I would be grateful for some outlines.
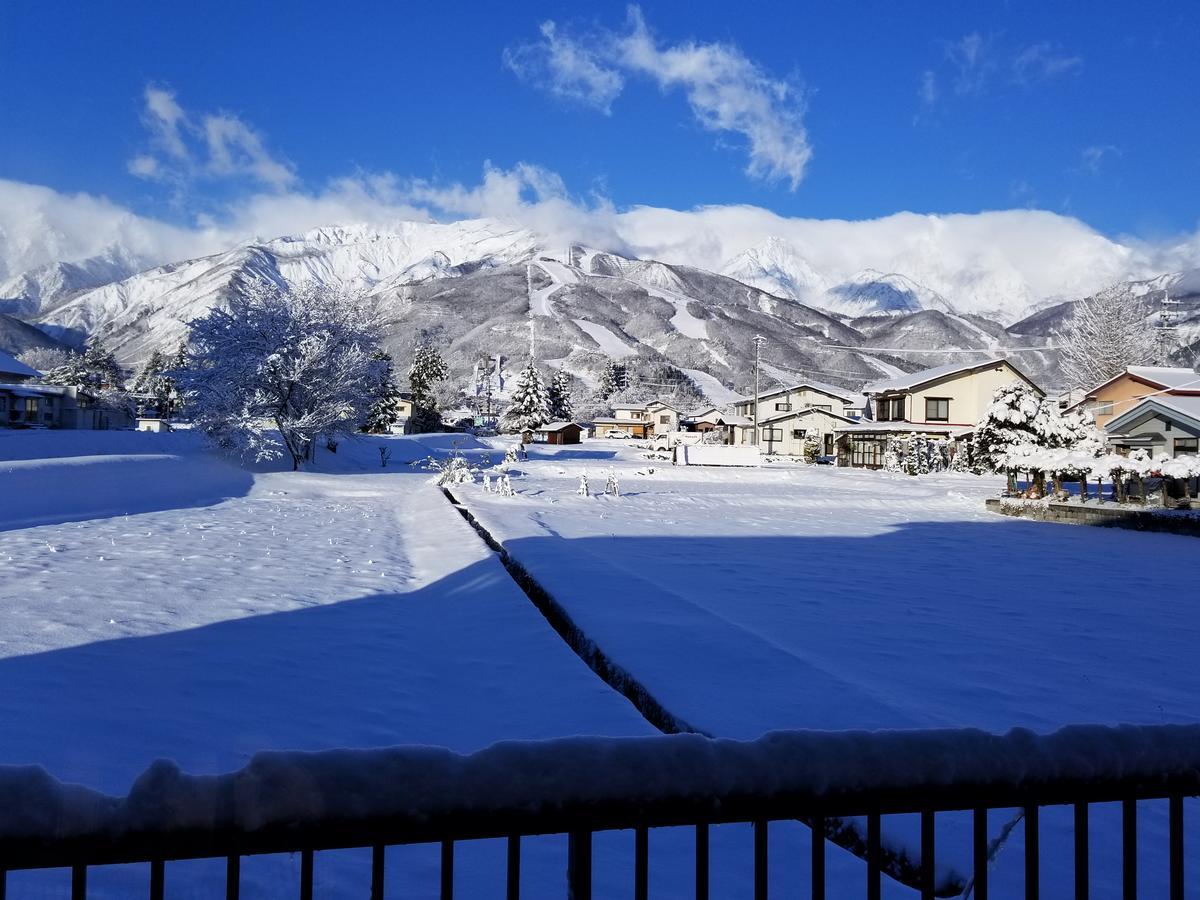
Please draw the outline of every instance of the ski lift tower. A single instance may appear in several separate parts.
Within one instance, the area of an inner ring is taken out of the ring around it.
[[[1171,298],[1168,289],[1164,289],[1159,311],[1158,321],[1155,327],[1158,349],[1159,362],[1164,365],[1169,365],[1171,353],[1178,347],[1178,328],[1180,301]]]

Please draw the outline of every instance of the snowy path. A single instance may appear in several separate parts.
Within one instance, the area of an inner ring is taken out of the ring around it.
[[[692,379],[703,392],[710,402],[717,406],[726,406],[743,399],[741,395],[727,387],[711,374],[698,369],[683,369],[682,371]]]
[[[1185,602],[1187,576],[1178,565],[1146,566],[1147,560],[1192,558],[1195,539],[1013,521],[984,513],[981,500],[995,491],[993,480],[949,475],[922,478],[776,463],[758,470],[675,469],[626,447],[591,442],[530,462],[511,501],[463,491],[463,500],[615,662],[633,673],[668,710],[696,727],[722,735],[752,737],[776,728],[978,727],[1001,732],[1018,725],[1045,732],[1069,723],[1200,721],[1200,669],[1187,664],[1200,637],[1200,616]],[[1165,814],[1151,805],[1141,817],[1142,887],[1148,897],[1165,892]],[[1069,868],[1049,862],[1070,858],[1070,811],[1048,810],[1042,817],[1044,888],[1069,885]],[[994,876],[999,896],[1020,884],[1021,834],[1016,830]],[[577,475],[586,468],[599,486],[610,468],[621,477],[621,498],[576,496]],[[968,860],[963,823],[946,816],[938,837],[944,860]],[[1101,855],[1093,862],[1094,897],[1119,895],[1117,856]],[[1091,827],[1097,847],[1120,847],[1118,816],[1097,808]],[[888,828],[902,842],[912,836],[908,823],[896,820]],[[1189,853],[1200,854],[1200,838],[1192,835]]]
[[[705,320],[698,318],[688,311],[687,306],[689,302],[695,302],[693,298],[662,288],[649,286],[643,282],[640,286],[651,295],[672,304],[677,312],[669,319],[674,328],[682,335],[695,339],[704,340],[708,338],[707,324]]]

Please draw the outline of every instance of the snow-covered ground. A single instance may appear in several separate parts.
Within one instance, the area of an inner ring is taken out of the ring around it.
[[[631,672],[670,712],[707,733],[748,738],[780,728],[844,729],[977,726],[997,733],[1019,725],[1047,732],[1065,724],[1191,722],[1200,720],[1200,668],[1190,665],[1200,634],[1200,620],[1189,602],[1194,538],[1023,522],[986,513],[982,502],[999,488],[998,480],[957,474],[921,477],[776,463],[757,469],[678,469],[631,445],[596,440],[576,447],[538,449],[513,482],[519,495],[505,499],[465,485],[458,495],[616,663]],[[1070,811],[1051,809],[1042,815],[1043,877],[1051,896],[1069,884]],[[1098,809],[1094,815],[1093,896],[1115,896],[1119,890],[1116,812]],[[1140,820],[1144,895],[1161,896],[1165,889],[1165,812],[1149,805]],[[994,877],[1001,896],[1021,885],[1021,835],[1019,827],[998,859]],[[969,873],[962,823],[947,817],[939,842],[947,860]],[[584,471],[600,493],[611,470],[620,480],[621,496],[580,497],[575,490]],[[892,822],[894,840],[906,842],[910,822]],[[995,831],[1006,817],[995,813]]]
[[[6,569],[0,590],[0,764],[41,764],[55,777],[118,795],[157,757],[173,758],[188,772],[217,773],[241,767],[256,750],[432,744],[470,752],[502,739],[584,734],[642,735],[654,732],[628,703],[594,676],[553,633],[482,542],[429,482],[430,473],[405,464],[449,443],[449,438],[388,439],[394,456],[387,470],[379,467],[378,440],[356,442],[320,459],[321,473],[249,472],[204,456],[190,434],[0,432],[0,459],[59,454],[35,463],[0,461],[0,558]],[[436,896],[437,850],[422,847],[389,851],[389,895]],[[499,896],[504,847],[468,843],[457,854],[462,896]],[[333,897],[365,895],[369,862],[365,853],[330,853],[317,857],[318,892]],[[528,840],[523,866],[531,895],[556,896],[562,883],[564,840]],[[248,896],[295,896],[299,863],[289,858],[247,859],[242,872]],[[167,874],[172,897],[211,897],[220,893],[222,863],[169,864]],[[147,867],[92,872],[90,897],[124,897],[144,892]],[[10,873],[8,897],[58,897],[66,892],[67,873]],[[19,527],[32,516],[53,524]]]
[[[452,437],[358,439],[319,459],[317,471],[295,473],[234,466],[203,453],[192,434],[0,432],[0,653],[0,763],[39,763],[58,778],[118,795],[156,757],[170,757],[191,773],[230,772],[259,750],[432,744],[469,752],[503,739],[585,734],[647,735],[654,729],[570,653],[414,460],[450,449]],[[515,498],[486,494],[478,484],[457,486],[456,494],[567,609],[593,640],[679,718],[708,733],[750,739],[768,730],[978,726],[996,732],[1021,724],[1044,732],[1068,723],[1197,722],[1200,670],[1190,665],[1200,624],[1187,602],[1195,539],[1017,521],[983,511],[999,481],[952,475],[919,478],[773,462],[758,469],[677,469],[628,443],[595,441],[562,448],[539,447],[514,471]],[[713,832],[714,897],[749,896],[752,841],[747,826],[727,826]],[[671,898],[690,894],[691,833],[665,829],[651,835],[651,894]],[[807,831],[796,823],[772,826],[772,888],[779,895],[800,894],[807,875]],[[435,897],[437,853],[431,846],[389,850],[389,895]],[[500,896],[504,847],[484,842],[458,848],[459,896]],[[523,872],[527,896],[562,896],[565,839],[527,840]],[[632,835],[611,834],[596,839],[596,896],[629,894]],[[1093,815],[1093,897],[1116,896],[1119,837],[1114,810]],[[1152,804],[1140,814],[1143,896],[1165,894],[1165,816]],[[1044,892],[1061,896],[1070,846],[1069,812],[1047,809],[1042,820]],[[365,852],[318,854],[318,890],[330,897],[362,895],[368,870]],[[298,875],[296,859],[246,860],[243,878],[253,896],[294,896]],[[172,896],[212,896],[224,875],[219,861],[168,865]],[[145,889],[146,867],[93,872],[94,896],[123,897]],[[864,874],[861,862],[830,846],[831,896],[859,894]],[[1018,894],[1022,846],[1019,826],[996,862],[994,895]],[[60,896],[66,872],[10,874],[8,897]],[[945,861],[965,872],[962,821],[944,816],[938,842]],[[620,481],[620,497],[576,495],[584,471],[598,493],[611,471]],[[467,440],[475,462],[491,461],[511,438],[487,446]],[[906,844],[911,822],[891,821],[890,839]],[[378,465],[381,444],[393,450],[388,468]],[[1197,859],[1200,843],[1191,829],[1187,855]],[[889,882],[887,896],[912,896]]]

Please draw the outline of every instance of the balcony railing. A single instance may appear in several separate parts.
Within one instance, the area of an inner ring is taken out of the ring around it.
[[[683,734],[646,738],[584,738],[502,743],[466,757],[435,748],[259,754],[240,773],[194,778],[161,763],[120,803],[76,789],[61,790],[32,768],[0,768],[0,792],[8,811],[0,813],[0,899],[4,896],[4,870],[70,867],[73,899],[86,897],[88,867],[141,862],[150,865],[150,898],[163,898],[167,860],[226,858],[228,898],[238,898],[242,856],[297,851],[301,858],[300,898],[311,898],[317,855],[322,850],[372,847],[370,897],[383,899],[385,846],[435,842],[441,845],[441,898],[454,897],[454,850],[457,841],[496,838],[507,840],[507,871],[495,873],[512,900],[519,897],[522,835],[569,834],[565,895],[582,900],[592,895],[592,833],[610,830],[634,831],[633,896],[642,900],[648,896],[648,829],[693,825],[695,834],[695,897],[709,898],[709,826],[726,823],[754,823],[753,876],[755,900],[767,898],[768,821],[801,820],[811,825],[811,897],[824,899],[826,835],[845,817],[865,817],[863,895],[881,897],[881,821],[889,815],[920,815],[920,856],[911,878],[924,898],[962,891],[963,884],[935,884],[935,816],[948,811],[973,811],[973,897],[988,898],[988,809],[1024,810],[1026,898],[1039,896],[1039,808],[1064,805],[1073,807],[1075,897],[1088,897],[1089,805],[1114,802],[1122,804],[1121,856],[1125,897],[1136,895],[1137,801],[1163,800],[1169,810],[1169,897],[1184,898],[1183,798],[1200,794],[1200,725],[1140,727],[1075,726],[1042,737],[1020,729],[999,737],[974,730],[890,732],[778,732],[749,743]]]

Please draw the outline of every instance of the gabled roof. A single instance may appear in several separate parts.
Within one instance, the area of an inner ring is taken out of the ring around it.
[[[557,432],[573,426],[582,430],[582,426],[578,425],[577,423],[564,421],[546,423],[534,429],[534,431],[549,432]]]
[[[841,421],[847,423],[853,423],[855,420],[839,414],[813,407],[806,407],[806,408],[778,414],[767,418],[761,419],[759,425],[768,424],[804,416],[811,414],[821,414]]]
[[[1028,383],[1041,391],[1041,389],[1010,360],[1003,357],[993,357],[986,360],[952,364],[918,371],[904,375],[869,383],[862,388],[865,394],[878,394],[901,391],[911,391],[930,383],[942,380],[956,375],[969,373],[1006,364]]]
[[[4,375],[15,376],[23,378],[34,378],[42,375],[39,371],[19,361],[7,352],[0,350],[0,375]]]
[[[759,402],[774,397],[806,389],[825,394],[846,403],[857,403],[862,401],[862,395],[848,389],[816,381],[807,380],[761,393],[756,397]],[[746,403],[753,402],[755,398],[751,396],[741,399],[736,403]]]
[[[649,410],[651,408],[657,407],[670,409],[676,412],[681,412],[681,409],[668,402],[660,400],[655,400],[644,404],[642,408]]]
[[[1183,390],[1200,392],[1200,374],[1190,369],[1169,367],[1130,366],[1123,372],[1089,390],[1072,408],[1077,407],[1107,387],[1127,376],[1154,388],[1162,390]]]
[[[621,404],[613,404],[612,407],[615,411],[617,409],[634,410],[646,410],[649,404],[645,403],[623,403]]]
[[[839,433],[877,433],[881,434],[894,433],[904,433],[956,435],[973,430],[959,425],[951,425],[928,423],[890,422],[875,422],[855,422],[833,429]]]
[[[1120,415],[1115,417],[1107,423],[1104,430],[1110,433],[1119,433],[1123,428],[1130,427],[1147,415],[1158,415],[1186,423],[1193,428],[1200,429],[1200,395],[1160,395],[1145,398]]]

